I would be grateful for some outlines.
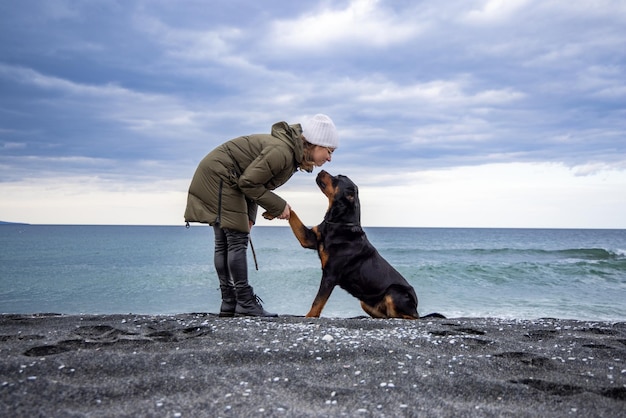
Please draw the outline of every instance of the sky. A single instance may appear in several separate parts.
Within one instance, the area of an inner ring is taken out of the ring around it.
[[[199,161],[218,144],[241,135],[269,132],[274,122],[298,123],[317,113],[329,114],[337,127],[341,144],[324,170],[349,176],[359,187],[363,226],[562,228],[626,228],[626,3],[622,0],[515,0],[377,1],[103,0],[25,0],[0,2],[0,221],[42,224],[182,225],[188,185]],[[314,183],[315,173],[298,172],[277,191],[309,226],[319,224],[329,203]],[[286,221],[259,219],[257,225],[286,225]]]

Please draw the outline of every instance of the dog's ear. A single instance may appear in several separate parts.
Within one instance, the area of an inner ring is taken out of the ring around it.
[[[344,191],[343,195],[345,199],[345,205],[350,208],[350,212],[354,218],[349,221],[354,222],[360,223],[360,204],[358,196],[358,190],[357,186],[352,183],[348,184]]]
[[[345,188],[344,193],[345,198],[350,202],[353,203],[358,200],[358,189],[356,185],[350,184]]]

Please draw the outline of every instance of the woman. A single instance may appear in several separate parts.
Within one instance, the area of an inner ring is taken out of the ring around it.
[[[228,317],[236,315],[261,316],[278,316],[264,310],[259,299],[248,282],[247,265],[247,250],[250,229],[255,222],[258,205],[262,207],[271,215],[280,219],[290,219],[290,205],[272,191],[287,182],[297,170],[312,172],[315,166],[319,167],[331,159],[332,154],[338,145],[338,135],[334,124],[328,116],[319,114],[301,124],[289,125],[285,122],[278,122],[272,126],[271,134],[258,134],[238,137],[219,146],[208,154],[200,163],[193,177],[189,190],[185,218],[186,222],[196,222],[207,223],[213,226],[215,237],[214,263],[220,284],[222,302],[219,315]]]

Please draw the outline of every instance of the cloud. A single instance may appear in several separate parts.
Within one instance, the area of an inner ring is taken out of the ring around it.
[[[502,1],[396,2],[364,1],[271,2],[217,1],[208,5],[190,0],[174,3],[133,0],[126,2],[45,2],[0,4],[0,61],[0,193],[16,184],[35,193],[52,178],[78,190],[92,178],[103,199],[119,197],[126,188],[144,196],[153,193],[152,185],[175,181],[183,193],[198,161],[216,145],[235,136],[268,131],[273,123],[284,119],[292,124],[318,112],[330,114],[339,129],[341,145],[327,170],[358,177],[365,196],[392,183],[400,188],[379,204],[403,201],[401,187],[417,195],[423,192],[413,181],[428,172],[434,184],[451,195],[463,193],[467,186],[462,180],[470,175],[486,183],[537,166],[561,167],[544,171],[549,179],[530,176],[539,188],[544,184],[576,190],[583,202],[602,198],[605,205],[621,205],[606,194],[598,195],[581,185],[583,181],[618,190],[626,162],[626,74],[625,70],[626,6],[623,2]],[[279,190],[299,202],[318,198],[311,176],[299,174]],[[497,189],[485,199],[498,208]],[[119,185],[119,194],[108,195],[111,184]],[[564,184],[550,176],[560,176],[569,169]],[[477,176],[480,166],[493,174]],[[519,189],[533,196],[532,187]]]
[[[242,35],[242,31],[238,28],[226,26],[208,29],[192,29],[172,27],[152,16],[135,17],[135,25],[138,30],[150,37],[164,48],[163,53],[167,56],[187,62],[213,62],[230,65],[235,64],[240,65],[244,62],[233,50],[233,45]]]
[[[598,167],[584,176],[560,164],[542,163],[517,163],[513,164],[488,164],[477,166],[463,166],[442,170],[415,170],[402,176],[385,176],[365,169],[349,173],[360,189],[363,223],[369,226],[518,227],[554,228],[607,228],[624,227],[623,214],[626,209],[626,199],[614,192],[626,183],[626,170],[615,170],[608,167]],[[125,224],[152,225],[182,225],[188,179],[158,180],[146,183],[77,175],[54,177],[33,182],[26,180],[2,184],[3,198],[0,202],[0,211],[4,219],[24,222],[74,224]],[[285,188],[281,193],[308,226],[320,223],[327,206],[327,198],[314,186],[314,175],[299,173],[295,175],[302,186]],[[258,225],[274,226],[287,224],[280,221],[266,221],[259,218]]]
[[[82,127],[86,131],[73,139],[66,137],[58,147],[71,153],[79,147],[85,152],[83,135],[99,139],[89,144],[94,153],[87,152],[87,157],[108,150],[107,153],[115,152],[115,147],[133,148],[126,138],[134,136],[133,140],[138,141],[139,137],[148,138],[150,145],[139,145],[147,155],[150,155],[150,146],[157,149],[160,141],[174,138],[178,141],[204,134],[202,118],[211,118],[200,111],[193,109],[193,103],[181,103],[179,98],[161,93],[146,93],[133,90],[110,83],[103,85],[94,85],[75,82],[57,77],[46,75],[31,69],[0,64],[0,77],[10,80],[35,91],[37,95],[44,93],[53,95],[54,99],[42,101],[38,104],[50,110],[46,117],[56,118],[51,123],[64,123],[59,119],[68,117],[66,112],[83,115],[91,125]],[[122,143],[116,138],[99,134],[96,127],[108,123],[116,130],[122,132]],[[83,119],[75,121],[74,129],[87,122]],[[62,138],[54,138],[55,143]],[[90,127],[97,130],[89,132]]]
[[[477,107],[504,104],[524,98],[524,93],[510,89],[491,89],[472,93],[465,91],[468,84],[467,80],[437,80],[409,85],[399,85],[391,81],[364,86],[354,89],[353,93],[357,99],[363,102],[374,102],[384,104],[391,104],[395,103],[402,104],[409,102],[416,104],[421,103],[430,106],[450,106],[457,107],[468,106]]]
[[[295,19],[276,20],[271,27],[270,42],[275,48],[293,50],[303,49],[310,52],[324,50],[331,48],[365,45],[377,48],[383,48],[394,44],[403,43],[415,37],[423,30],[419,22],[405,20],[391,13],[383,7],[384,3],[373,0],[355,0],[347,4],[344,8],[336,9],[323,4],[319,9],[303,14]]]
[[[626,199],[614,194],[615,188],[626,183],[626,170],[616,170],[606,167],[586,176],[578,176],[574,170],[560,164],[548,163],[499,163],[471,166],[460,166],[448,169],[415,170],[402,176],[373,174],[365,169],[350,174],[350,178],[359,185],[363,224],[393,226],[498,227],[573,228],[584,226],[591,228],[612,228],[624,224],[621,213],[626,209]],[[320,223],[328,201],[320,192],[308,194],[289,192],[284,194],[305,224],[314,225]],[[263,221],[262,225],[273,225],[277,224]]]
[[[490,0],[484,3],[483,3],[481,8],[470,10],[466,16],[466,20],[472,23],[477,23],[481,24],[488,23],[501,23],[506,21],[513,17],[520,9],[529,4],[532,0]]]
[[[0,209],[3,219],[40,224],[52,223],[59,224],[125,224],[148,225],[184,225],[183,217],[187,185],[179,181],[155,181],[149,186],[143,183],[120,182],[78,175],[67,177],[54,177],[47,179],[39,179],[35,182],[24,180],[1,184],[5,198],[0,203]]]

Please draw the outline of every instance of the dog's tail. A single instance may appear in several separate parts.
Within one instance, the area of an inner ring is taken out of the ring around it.
[[[447,319],[445,316],[439,313],[432,313],[422,316],[420,316],[420,319],[436,318],[441,319]]]

